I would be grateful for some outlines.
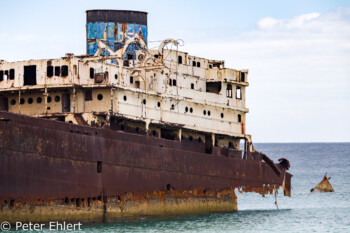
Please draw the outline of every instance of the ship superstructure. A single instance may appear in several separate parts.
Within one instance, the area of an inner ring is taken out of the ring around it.
[[[105,39],[95,39],[92,46],[88,41],[88,46],[96,50],[87,49],[95,54],[91,56],[76,56],[69,54],[59,59],[50,59],[15,62],[2,62],[0,67],[1,109],[10,112],[54,119],[75,124],[98,126],[110,125],[111,127],[139,133],[146,133],[153,136],[176,140],[184,138],[191,138],[206,146],[207,153],[214,145],[234,149],[239,149],[240,139],[246,139],[245,126],[245,115],[248,111],[245,105],[245,89],[248,85],[248,70],[237,70],[225,68],[224,61],[217,61],[196,57],[177,50],[165,50],[164,47],[169,43],[178,45],[177,41],[170,39],[163,41],[157,50],[147,50],[144,37],[136,33],[126,37],[129,31],[113,30],[115,39],[124,35],[123,47],[115,52],[109,47],[106,32],[110,31],[110,27],[121,27],[104,23],[100,33],[104,35]],[[101,28],[97,22],[95,28]],[[105,46],[109,55],[105,55],[106,51]]]
[[[275,164],[264,154],[254,151],[250,135],[245,133],[246,112],[246,89],[248,85],[248,70],[238,70],[226,68],[223,61],[200,58],[178,50],[179,40],[166,39],[161,42],[157,50],[147,50],[147,14],[143,12],[101,10],[87,11],[87,55],[76,55],[68,53],[63,58],[12,62],[0,61],[0,111],[69,123],[74,127],[68,132],[82,135],[80,140],[87,140],[93,133],[83,130],[87,127],[94,129],[109,130],[129,135],[130,144],[134,140],[132,135],[139,135],[146,138],[154,138],[154,146],[180,150],[170,159],[164,159],[165,164],[175,161],[177,153],[200,153],[207,156],[214,156],[210,160],[217,160],[219,165],[201,163],[210,176],[217,175],[215,170],[223,168],[228,159],[242,163],[240,168],[228,167],[228,173],[219,175],[229,183],[217,181],[219,189],[231,190],[232,188],[245,187],[246,191],[268,192],[283,184],[288,196],[290,191],[290,174],[285,171],[290,167],[288,161],[283,159],[280,164]],[[205,179],[191,183],[187,177],[185,181],[169,181],[161,186],[168,191],[178,188],[183,191],[195,186],[201,187],[206,190]],[[172,172],[186,173],[186,169],[196,165],[185,159],[179,162]],[[96,166],[99,174],[102,169],[103,159],[96,158],[91,161],[92,166]],[[142,151],[138,150],[140,161],[132,160],[126,167],[134,163],[142,167]],[[149,192],[154,189],[162,189],[156,185],[153,187],[136,189],[137,192]],[[71,194],[62,194],[58,199],[63,197],[65,204],[71,203]],[[87,202],[89,196],[85,193],[72,199]],[[120,200],[121,190],[108,193]],[[101,196],[108,192],[108,188],[102,187]],[[258,180],[244,181],[246,175]],[[249,164],[251,169],[244,170],[244,164]],[[161,153],[152,159],[163,159]],[[1,119],[10,119],[12,115],[5,115]],[[215,182],[211,181],[211,188],[215,190]],[[171,44],[177,49],[166,49]],[[73,125],[78,125],[84,127],[78,130]],[[226,157],[222,162],[215,158]],[[9,194],[2,194],[3,200]],[[167,142],[159,146],[158,142]],[[244,147],[239,146],[244,141]],[[111,154],[116,149],[110,149]],[[252,171],[258,168],[262,171]],[[269,183],[268,178],[274,181]],[[59,125],[51,127],[56,129]],[[127,189],[122,189],[125,194]],[[173,186],[177,182],[181,184]]]

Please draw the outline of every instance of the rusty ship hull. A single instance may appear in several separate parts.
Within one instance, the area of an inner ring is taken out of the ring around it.
[[[237,199],[233,189],[246,192],[270,193],[283,185],[289,196],[291,176],[280,164],[272,164],[262,161],[260,157],[250,153],[242,157],[230,151],[224,155],[221,149],[214,147],[211,155],[203,153],[200,145],[184,141],[172,141],[140,134],[133,134],[122,131],[81,126],[50,120],[9,113],[0,112],[0,199],[1,203],[0,220],[13,223],[17,221],[38,222],[57,220],[72,220],[103,221],[114,218],[147,215],[166,215],[233,211],[237,210]]]

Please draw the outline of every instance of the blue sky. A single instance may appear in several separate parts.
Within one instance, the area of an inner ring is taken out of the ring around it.
[[[254,141],[265,142],[337,142],[350,141],[350,1],[325,0],[313,1],[181,1],[123,1],[8,1],[0,0],[0,58],[10,61],[19,60],[62,57],[67,51],[77,54],[85,54],[85,11],[89,9],[118,9],[147,11],[148,15],[149,41],[157,41],[167,38],[183,39],[186,45],[180,49],[198,56],[214,59],[225,59],[227,68],[248,68],[250,86],[247,92],[247,105],[250,110],[247,119],[247,129]],[[157,46],[157,43],[150,43],[149,47]]]

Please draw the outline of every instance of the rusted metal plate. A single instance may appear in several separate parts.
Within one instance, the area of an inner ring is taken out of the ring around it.
[[[69,198],[84,198],[113,197],[127,193],[147,192],[176,190],[180,192],[186,190],[228,190],[236,188],[242,188],[246,191],[264,194],[283,185],[290,194],[290,183],[291,175],[280,166],[280,176],[267,163],[252,159],[247,160],[236,157],[201,153],[187,145],[183,150],[181,141],[173,141],[142,135],[128,133],[106,129],[101,129],[75,125],[49,120],[8,113],[0,112],[0,188],[0,201],[4,202],[34,200],[53,200]]]

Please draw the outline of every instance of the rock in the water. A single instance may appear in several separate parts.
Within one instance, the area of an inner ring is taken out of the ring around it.
[[[327,173],[326,173],[323,178],[322,180],[315,188],[311,189],[311,192],[334,192],[334,190],[332,186],[329,181],[332,178],[330,177],[327,178]]]

